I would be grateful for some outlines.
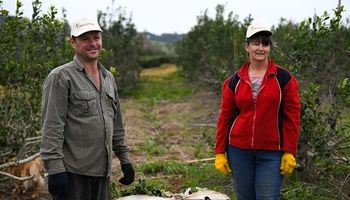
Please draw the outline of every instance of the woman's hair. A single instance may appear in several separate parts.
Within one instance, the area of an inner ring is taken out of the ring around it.
[[[264,32],[259,32],[255,34],[249,38],[247,38],[245,44],[248,45],[252,42],[256,42],[260,44],[260,43],[264,45],[262,46],[267,46],[268,44],[271,48],[273,47],[273,43],[270,37],[271,36],[266,35],[266,33]],[[249,53],[247,53],[248,56],[246,62],[249,62]]]
[[[268,45],[272,46],[272,41],[270,37],[268,36],[263,32],[258,32],[260,33],[255,34],[251,37],[246,39],[246,44],[248,44],[252,42],[255,42],[262,43],[262,44],[267,46]]]

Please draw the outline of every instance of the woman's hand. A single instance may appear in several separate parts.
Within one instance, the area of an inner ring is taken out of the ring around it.
[[[296,166],[296,161],[294,155],[290,153],[286,152],[285,152],[282,157],[281,162],[280,170],[281,170],[280,174],[283,176],[290,176],[293,172]]]
[[[222,173],[227,174],[231,173],[232,172],[228,163],[228,161],[225,155],[226,154],[216,154],[215,161],[215,168]]]

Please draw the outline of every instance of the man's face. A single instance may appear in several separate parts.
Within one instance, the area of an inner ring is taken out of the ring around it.
[[[91,31],[83,34],[77,37],[75,37],[71,38],[71,44],[74,49],[75,49],[76,53],[77,56],[81,59],[86,62],[90,62],[95,61],[98,59],[100,52],[102,48],[102,39],[101,35],[99,31]]]

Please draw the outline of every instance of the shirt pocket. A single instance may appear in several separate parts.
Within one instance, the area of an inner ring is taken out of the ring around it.
[[[109,116],[113,118],[111,119],[114,119],[114,116],[117,111],[117,103],[118,103],[115,97],[110,93],[108,93],[106,94],[107,98],[107,111]]]
[[[72,104],[71,109],[73,113],[77,116],[85,117],[90,116],[94,116],[98,114],[97,105],[97,95],[94,93],[87,91],[77,91],[73,96],[75,97],[73,98],[72,99]]]

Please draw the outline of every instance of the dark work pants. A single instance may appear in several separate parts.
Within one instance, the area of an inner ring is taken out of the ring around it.
[[[68,173],[68,178],[69,190],[67,195],[66,196],[62,196],[52,195],[53,199],[54,200],[106,200],[108,199],[109,177],[94,177],[74,174],[72,173]]]

